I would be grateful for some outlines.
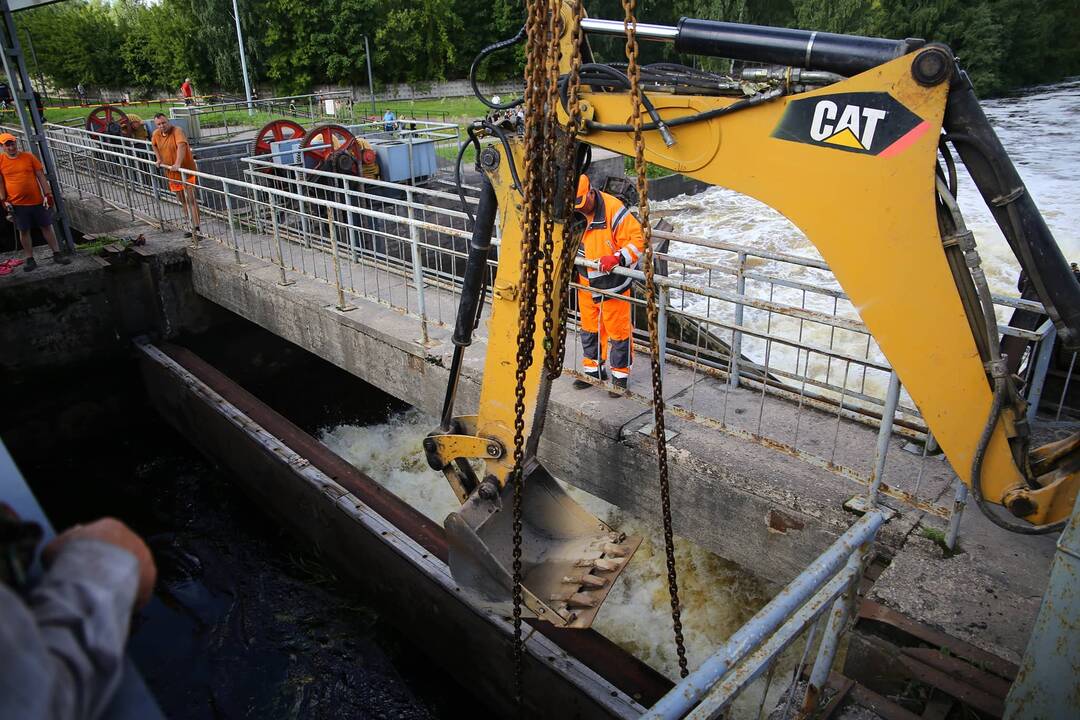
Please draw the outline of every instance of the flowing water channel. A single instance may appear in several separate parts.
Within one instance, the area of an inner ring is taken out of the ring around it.
[[[1080,78],[985,103],[986,111],[1038,203],[1067,258],[1080,258],[1080,204],[1074,172],[1080,164],[1080,144],[1074,120],[1080,110]],[[642,534],[647,538],[598,615],[595,628],[675,681],[679,675],[672,641],[662,537],[654,524],[643,522],[598,499],[574,490],[575,497],[596,515],[628,532]],[[393,413],[386,423],[370,425],[341,425],[324,430],[321,438],[327,445],[432,519],[440,520],[459,506],[443,477],[428,468],[419,444],[437,421],[414,410]],[[679,538],[676,548],[689,665],[694,669],[768,599],[766,588],[747,571]],[[820,258],[805,236],[780,214],[750,198],[718,187],[697,195],[679,197],[653,206],[674,224],[678,233],[739,243],[763,250]],[[959,200],[970,228],[974,229],[994,293],[1016,295],[1017,264],[969,178],[962,174]],[[810,282],[837,285],[820,270],[761,260],[759,269]],[[730,254],[675,242],[671,253],[704,261],[729,262]],[[744,352],[760,363],[765,353],[764,343],[744,343]],[[757,712],[756,698],[748,698],[735,715]],[[810,300],[805,306],[828,311],[832,300]],[[865,385],[882,387],[884,378],[866,378]],[[837,314],[855,316],[853,307],[836,307]],[[865,352],[882,359],[873,344]],[[686,304],[705,301],[686,295]],[[701,273],[687,273],[688,279],[701,278]],[[765,289],[747,289],[764,297]],[[794,295],[785,300],[800,302]]]

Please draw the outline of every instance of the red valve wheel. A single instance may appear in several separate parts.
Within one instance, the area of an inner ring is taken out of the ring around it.
[[[312,165],[316,167],[324,163],[330,155],[338,151],[344,150],[353,155],[358,163],[362,160],[356,139],[349,130],[340,125],[332,124],[317,126],[306,134],[301,143],[305,160],[305,165]]]
[[[108,105],[104,105],[94,109],[87,117],[84,128],[89,131],[109,135],[129,137],[129,119],[123,111],[116,107]]]
[[[253,154],[257,156],[266,155],[272,151],[271,143],[287,140],[304,138],[305,130],[300,124],[288,119],[279,119],[270,122],[261,129],[256,135]]]

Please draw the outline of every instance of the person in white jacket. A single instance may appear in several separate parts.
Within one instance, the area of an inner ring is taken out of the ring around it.
[[[157,570],[148,547],[139,536],[118,520],[108,518],[71,528],[52,540],[41,553],[47,569],[38,581],[18,590],[0,582],[0,717],[33,720],[44,718],[94,720],[103,714],[120,685],[125,661],[125,648],[133,612],[150,600]]]

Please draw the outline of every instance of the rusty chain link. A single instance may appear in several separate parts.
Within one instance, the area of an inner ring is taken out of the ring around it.
[[[560,215],[565,220],[563,226],[563,254],[555,284],[559,291],[559,303],[558,332],[554,344],[546,358],[546,369],[550,380],[559,377],[563,369],[567,336],[566,327],[569,305],[570,278],[574,270],[574,261],[579,243],[572,220],[571,212],[575,197],[577,176],[577,146],[576,139],[581,125],[580,92],[581,45],[582,39],[581,22],[584,17],[583,0],[575,0],[572,5],[572,20],[570,42],[572,54],[569,60],[570,67],[567,85],[568,123],[561,138],[563,145],[561,163],[566,183]],[[554,102],[558,102],[557,91]]]
[[[644,266],[651,361],[651,375],[654,415],[654,430],[656,438],[665,548],[674,638],[681,678],[689,675],[682,628],[674,548],[665,424],[665,408],[662,380],[653,249],[642,131],[642,110],[635,11],[636,0],[622,0],[626,36],[627,74],[630,80],[631,120],[633,128],[635,162],[643,238]]]
[[[555,124],[550,116],[555,110],[549,99],[553,91],[550,65],[557,52],[550,47],[558,42],[559,0],[544,0],[528,4],[524,106],[523,208],[521,252],[519,271],[519,309],[515,381],[513,457],[514,467],[510,477],[513,487],[512,518],[513,544],[512,559],[513,646],[515,701],[522,708],[524,651],[522,636],[522,508],[523,490],[525,386],[527,372],[532,363],[536,322],[538,261],[541,227],[543,222],[545,258],[549,258],[553,227],[547,219],[542,220],[545,206],[552,207],[546,174],[554,170],[553,162],[541,162],[538,173],[535,158],[547,158]],[[551,274],[547,259],[545,265],[545,331],[550,314]],[[507,162],[514,163],[514,158],[508,157]],[[554,72],[557,81],[557,63]]]
[[[542,165],[543,183],[542,187],[543,237],[542,263],[543,279],[542,297],[545,367],[549,372],[555,343],[552,335],[554,328],[553,308],[554,304],[554,285],[553,281],[554,265],[554,227],[556,215],[555,196],[558,155],[550,140],[555,137],[558,124],[558,117],[555,109],[559,100],[558,95],[559,62],[561,58],[561,47],[559,41],[562,29],[562,16],[556,3],[548,24],[548,52],[544,80],[544,132],[545,144]]]

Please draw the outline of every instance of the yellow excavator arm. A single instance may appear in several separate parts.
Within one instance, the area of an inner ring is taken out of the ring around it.
[[[814,243],[900,378],[959,477],[973,489],[976,501],[1003,505],[1024,523],[989,513],[994,522],[1020,532],[1047,532],[1069,516],[1080,484],[1077,437],[1031,451],[1024,404],[1000,354],[996,319],[971,233],[963,225],[948,182],[938,170],[939,144],[951,143],[968,168],[1068,347],[1080,340],[1080,287],[977,103],[969,82],[947,47],[915,41],[891,41],[685,19],[677,28],[638,26],[639,37],[674,42],[678,50],[794,67],[769,74],[777,81],[750,97],[647,92],[643,156],[648,162],[748,195],[781,212]],[[525,156],[522,137],[486,123],[499,142],[484,148],[478,163],[486,180],[473,241],[455,342],[463,349],[475,324],[495,207],[500,211],[501,242],[498,272],[494,283],[487,355],[478,415],[453,419],[451,411],[461,360],[456,356],[442,426],[427,439],[429,462],[446,473],[464,507],[447,521],[449,535],[458,537],[470,582],[497,575],[491,594],[509,583],[507,527],[484,530],[507,512],[502,501],[513,466],[517,335],[525,277],[518,262],[523,239],[520,184]],[[604,582],[534,563],[535,576],[524,581],[529,607],[542,616],[573,627],[584,623],[570,596],[586,604],[601,600],[637,542],[614,534],[566,498],[540,468],[533,454],[542,424],[550,378],[543,373],[545,336],[537,306],[532,363],[524,377],[526,408],[524,434],[530,486],[543,496],[528,519],[543,550],[555,549],[570,566],[587,567]],[[582,68],[580,141],[630,156],[636,153],[630,125],[635,110],[627,86],[587,63]],[[563,5],[561,73],[569,74],[575,53],[589,61],[588,46],[572,47],[573,13]],[[588,32],[622,33],[622,24],[585,19],[580,26]],[[800,81],[816,73],[832,83],[808,88]],[[475,474],[468,459],[484,459],[484,471]],[[564,93],[561,121],[570,122]],[[566,167],[565,178],[576,178],[577,167]]]

